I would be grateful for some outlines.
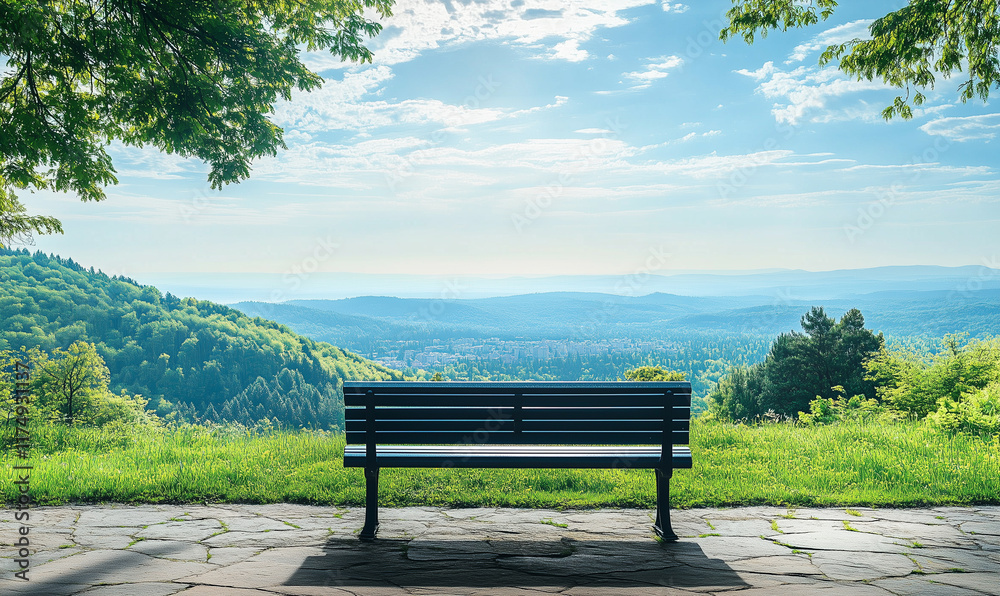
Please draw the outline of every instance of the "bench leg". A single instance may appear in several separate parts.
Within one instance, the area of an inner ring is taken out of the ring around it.
[[[677,541],[678,537],[671,528],[670,520],[669,499],[669,484],[672,473],[672,469],[667,469],[664,470],[656,469],[657,503],[655,522],[653,528],[654,531],[662,540],[670,542]]]
[[[379,468],[365,468],[366,492],[366,508],[365,523],[363,528],[360,533],[359,538],[365,541],[370,541],[374,540],[379,525],[378,518],[378,486]]]

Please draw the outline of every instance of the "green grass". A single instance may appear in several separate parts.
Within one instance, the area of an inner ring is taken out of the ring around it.
[[[845,424],[817,427],[777,424],[751,426],[695,421],[692,430],[695,469],[675,471],[670,490],[674,508],[765,504],[789,507],[789,518],[796,506],[916,506],[1000,502],[1000,439],[945,434],[914,422]],[[359,506],[365,501],[362,471],[342,468],[343,437],[321,433],[287,432],[259,435],[186,428],[140,433],[58,428],[34,428],[30,495],[38,505],[77,502],[285,502]],[[655,504],[654,474],[649,470],[384,469],[380,478],[380,503],[384,506],[414,505],[544,507],[557,508],[624,507],[652,508]],[[0,498],[10,504],[16,497],[12,466],[20,462],[8,447],[0,456]]]

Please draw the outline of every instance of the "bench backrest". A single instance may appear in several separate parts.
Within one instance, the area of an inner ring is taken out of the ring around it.
[[[688,445],[691,395],[690,382],[671,382],[344,382],[345,411],[347,444],[463,444],[478,445],[501,444],[622,445]]]

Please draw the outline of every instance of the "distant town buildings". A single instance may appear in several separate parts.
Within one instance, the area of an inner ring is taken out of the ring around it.
[[[424,342],[382,340],[373,349],[362,355],[388,367],[397,369],[412,368],[425,368],[446,365],[466,360],[499,361],[509,364],[525,359],[544,360],[580,355],[593,355],[622,352],[650,352],[677,349],[672,342],[621,339],[607,340],[511,340],[495,338],[484,339],[474,338],[460,338],[452,340],[431,340]]]

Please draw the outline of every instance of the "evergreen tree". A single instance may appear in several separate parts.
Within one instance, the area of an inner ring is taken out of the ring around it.
[[[878,353],[884,345],[884,337],[864,328],[864,318],[858,309],[849,310],[838,322],[827,315],[822,307],[814,307],[800,319],[804,333],[792,332],[776,337],[764,362],[748,369],[737,367],[724,379],[710,396],[718,414],[735,419],[759,417],[769,411],[793,417],[800,411],[809,411],[809,403],[818,397],[830,399],[839,397],[842,390],[847,396],[862,395],[868,398],[876,398],[875,383],[867,378],[863,363]]]

